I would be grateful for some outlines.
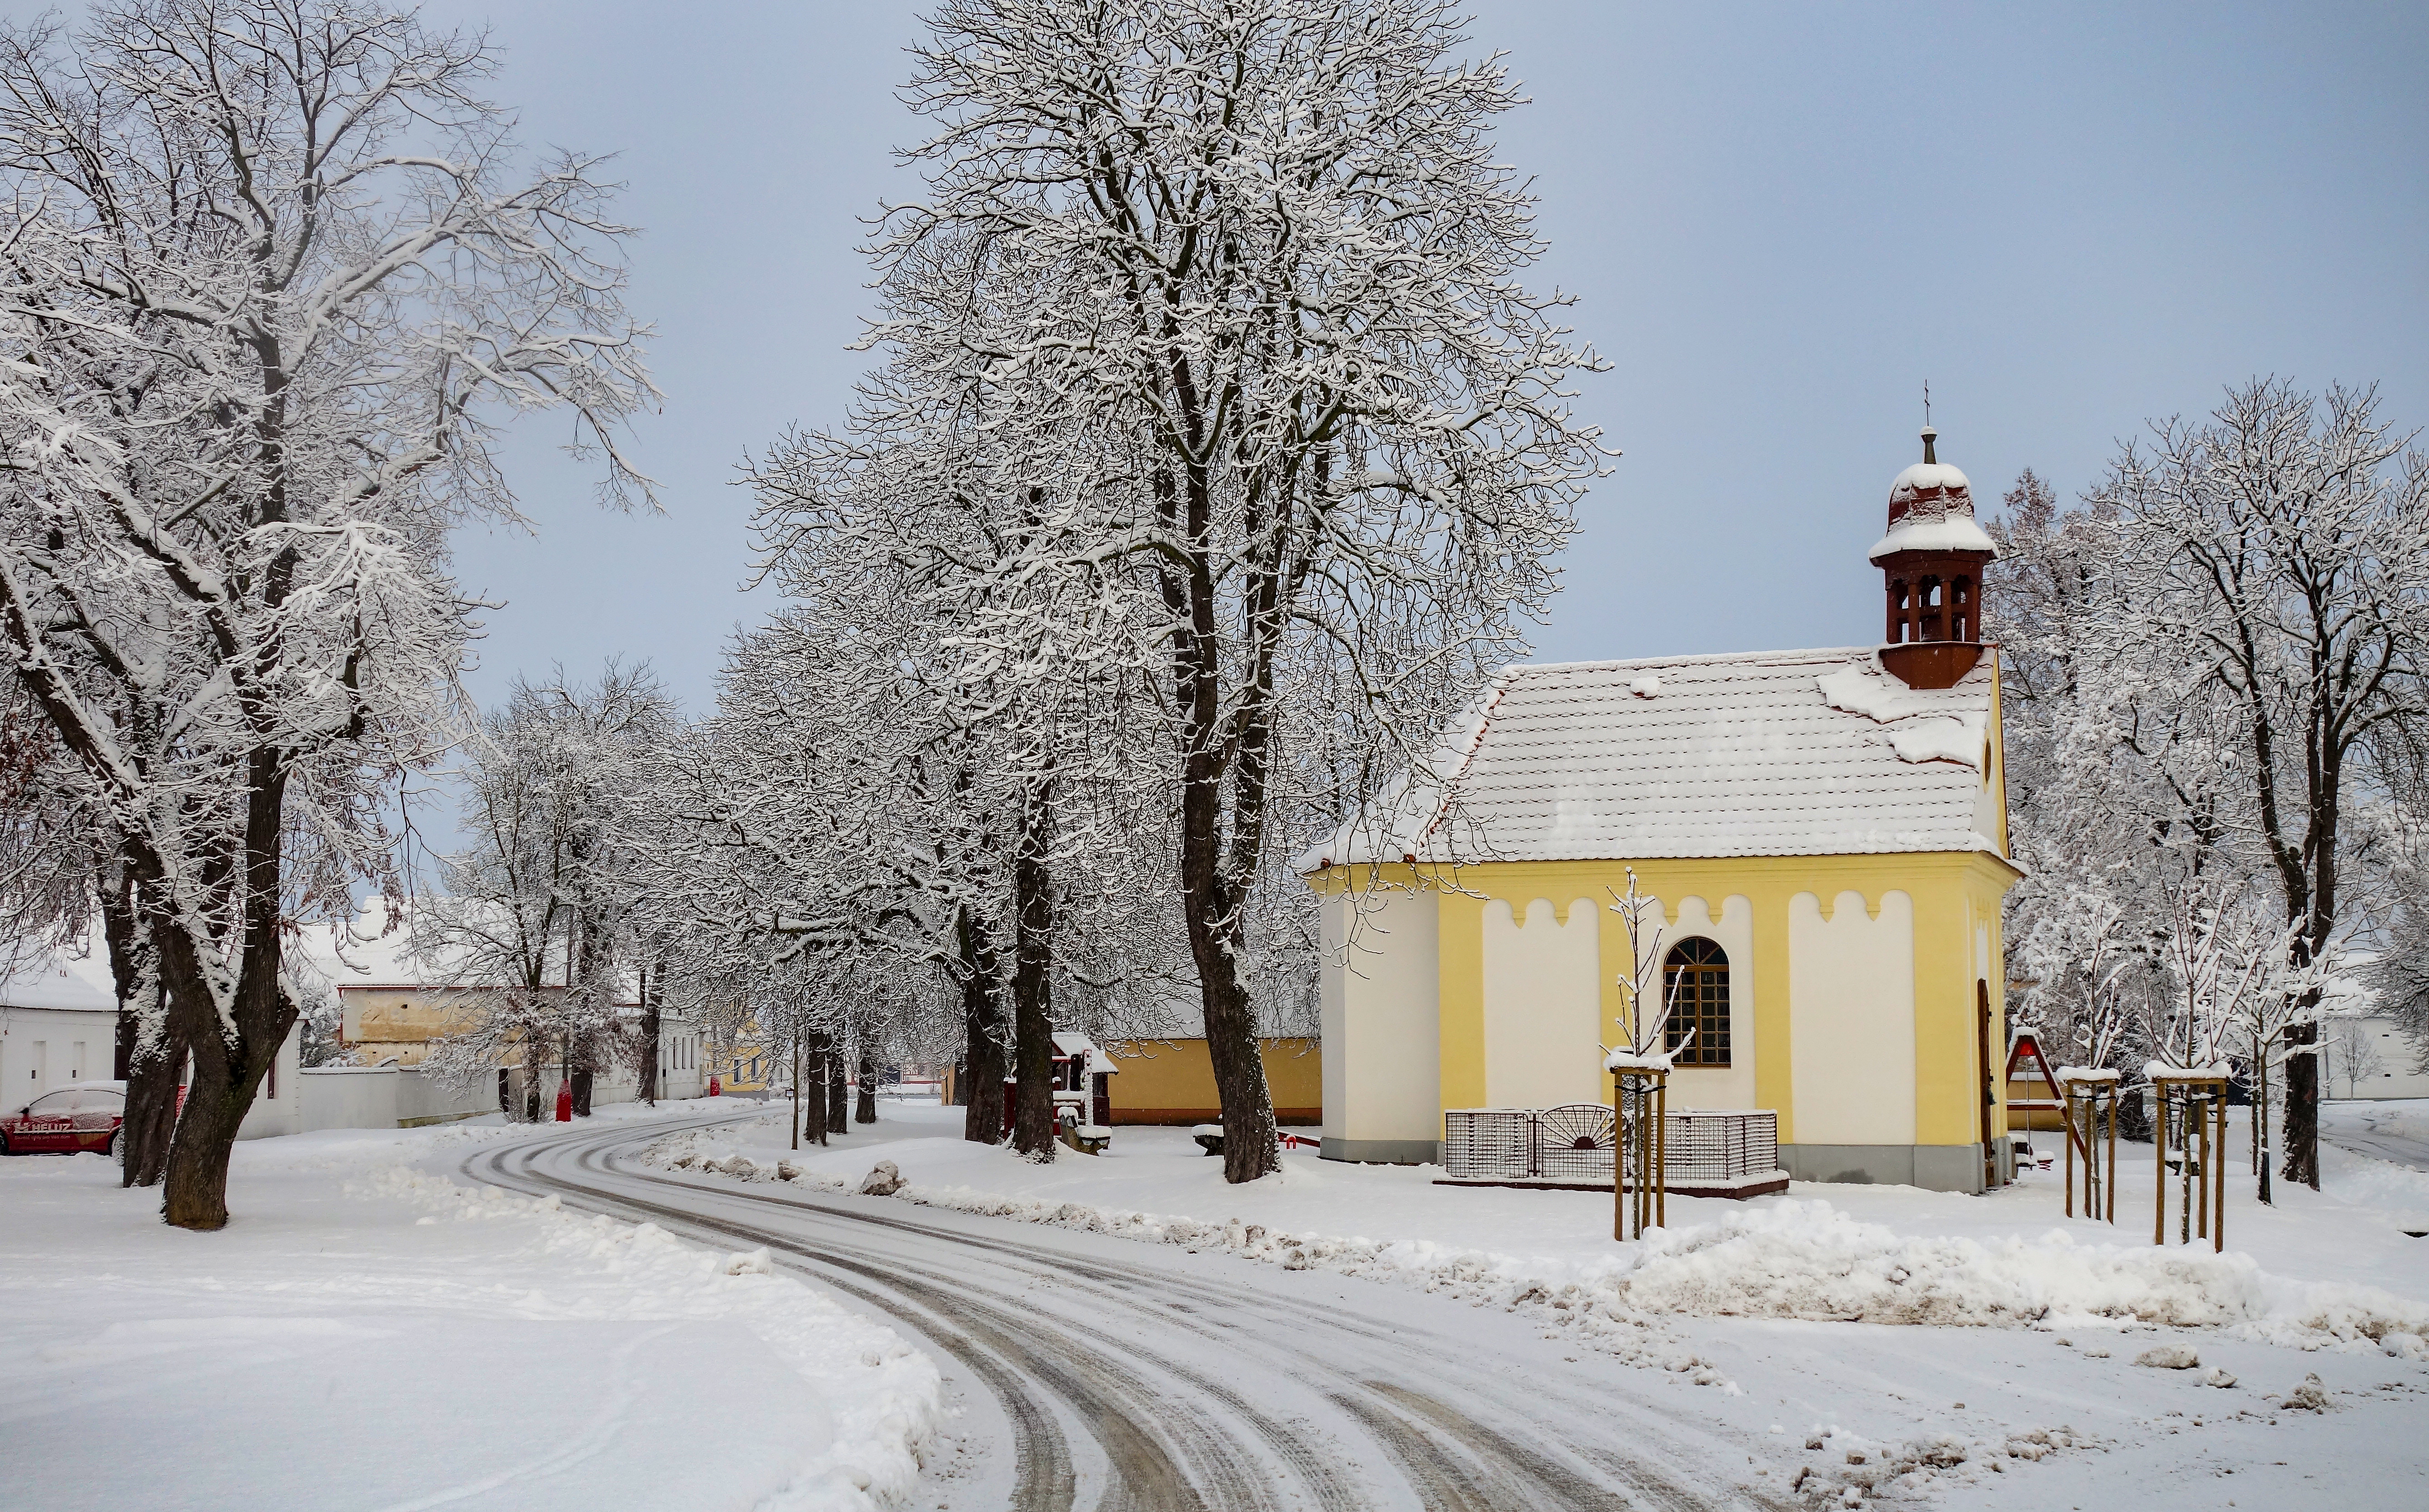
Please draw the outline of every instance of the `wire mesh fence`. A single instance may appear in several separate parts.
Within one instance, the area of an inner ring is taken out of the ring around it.
[[[1613,1177],[1614,1122],[1611,1108],[1593,1104],[1574,1104],[1541,1109],[1460,1109],[1446,1111],[1446,1175],[1453,1179],[1488,1180],[1556,1179],[1610,1182]],[[1776,1113],[1768,1110],[1672,1110],[1665,1119],[1664,1181],[1673,1186],[1723,1182],[1778,1170]]]

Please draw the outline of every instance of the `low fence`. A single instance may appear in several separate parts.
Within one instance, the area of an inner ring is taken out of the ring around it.
[[[1445,1176],[1454,1181],[1563,1181],[1610,1185],[1613,1180],[1614,1119],[1611,1108],[1595,1104],[1574,1104],[1541,1109],[1460,1109],[1446,1111]],[[1776,1114],[1769,1110],[1673,1110],[1665,1119],[1664,1179],[1670,1188],[1725,1187],[1778,1172]]]

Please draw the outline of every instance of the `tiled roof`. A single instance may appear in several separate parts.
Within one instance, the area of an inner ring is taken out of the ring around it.
[[[1428,781],[1402,780],[1326,844],[1301,857],[1301,868],[1414,856],[1435,861],[1627,859],[1996,850],[1997,799],[1981,768],[1992,705],[1993,657],[1988,655],[1951,690],[1915,691],[1882,670],[1872,647],[1512,667],[1499,675],[1446,739]]]

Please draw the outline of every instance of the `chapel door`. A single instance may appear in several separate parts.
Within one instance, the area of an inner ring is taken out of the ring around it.
[[[1977,1032],[1980,1088],[1979,1138],[1984,1159],[1984,1188],[1986,1191],[1998,1185],[1998,1161],[1993,1148],[1992,1122],[1996,1098],[1994,1062],[1991,1056],[1991,1017],[1987,984],[1977,978]]]

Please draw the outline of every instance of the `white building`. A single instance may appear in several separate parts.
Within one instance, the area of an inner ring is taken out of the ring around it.
[[[118,1002],[106,953],[97,940],[87,953],[55,952],[29,961],[0,984],[0,1107],[12,1111],[45,1092],[78,1081],[115,1079]],[[290,1032],[239,1130],[240,1139],[300,1132],[304,1125],[300,1063],[300,1034]]]
[[[2330,1015],[2321,1022],[2321,1038],[2327,1047],[2322,1056],[2322,1088],[2324,1098],[2368,1100],[2429,1099],[2429,1074],[2416,1069],[2421,1061],[2415,1046],[2394,1019],[2369,1015]]]
[[[58,953],[34,958],[0,983],[0,1098],[11,1111],[45,1092],[77,1082],[113,1077],[117,1005],[107,961],[97,945],[90,956]]]

